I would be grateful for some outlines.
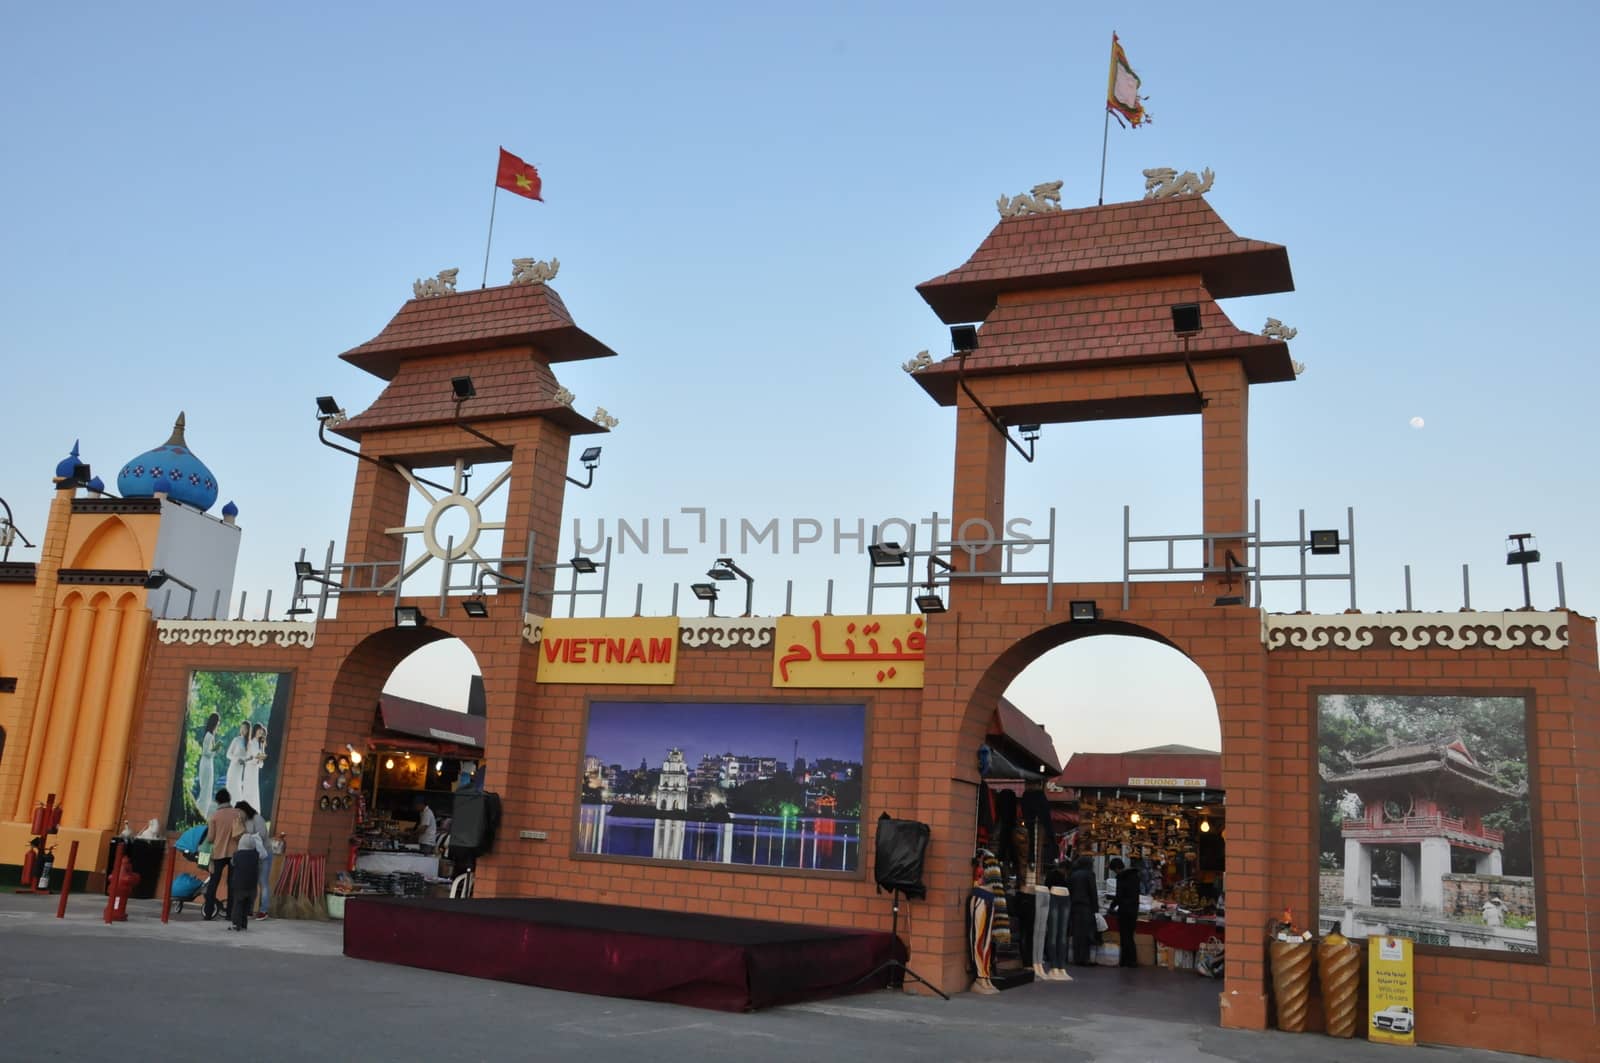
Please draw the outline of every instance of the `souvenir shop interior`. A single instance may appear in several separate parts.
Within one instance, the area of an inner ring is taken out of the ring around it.
[[[472,718],[440,709],[384,695],[375,730],[362,747],[324,754],[320,808],[350,814],[352,823],[349,863],[334,892],[421,896],[445,892],[457,872],[452,858],[450,833],[457,794],[481,792],[483,780],[480,746],[482,718]],[[425,829],[425,819],[432,819],[432,831]]]
[[[1220,977],[1225,943],[1225,794],[1211,782],[1220,778],[1218,754],[1181,746],[1119,754],[1075,754],[1059,773],[1050,772],[1039,752],[1020,749],[1003,734],[992,734],[983,753],[969,933],[980,990],[990,985],[996,991],[1050,976],[1044,923],[1051,905],[1070,903],[1051,867],[1059,865],[1063,877],[1083,859],[1093,875],[1097,912],[1090,962],[1108,967],[1123,964],[1114,859],[1138,879],[1138,914],[1134,943],[1138,965],[1166,975]]]

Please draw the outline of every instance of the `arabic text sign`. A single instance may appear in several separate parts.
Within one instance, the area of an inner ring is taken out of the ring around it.
[[[1150,777],[1130,777],[1125,785],[1143,787],[1206,788],[1209,780],[1202,778]]]
[[[1368,958],[1369,1022],[1368,1039],[1372,1041],[1401,1044],[1415,1044],[1414,1022],[1413,942],[1406,938],[1373,935],[1367,939]]]
[[[863,688],[922,688],[924,680],[925,620],[922,616],[890,615],[874,616],[783,617],[777,619],[772,679],[774,687]]]
[[[606,683],[671,685],[675,680],[679,623],[676,617],[640,617],[601,619],[546,619],[542,627],[537,678],[540,683]]]

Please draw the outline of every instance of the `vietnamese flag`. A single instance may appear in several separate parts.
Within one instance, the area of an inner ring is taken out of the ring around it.
[[[542,181],[536,168],[501,147],[496,182],[496,186],[527,198],[542,201]]]

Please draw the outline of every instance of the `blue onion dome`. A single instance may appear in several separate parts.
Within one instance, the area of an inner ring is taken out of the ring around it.
[[[105,485],[103,480],[98,476],[93,476],[86,485],[90,491],[100,494],[105,493]]]
[[[231,500],[222,507],[221,514],[226,518],[233,518],[237,517],[239,510],[236,504]]]
[[[171,499],[204,512],[214,504],[218,495],[218,486],[210,469],[190,451],[184,437],[185,415],[180,412],[170,438],[162,445],[132,459],[119,471],[118,490],[124,498],[152,497],[161,490]]]
[[[60,479],[69,479],[73,477],[77,465],[81,463],[79,449],[79,441],[75,440],[74,444],[68,456],[58,463],[55,469],[55,476]]]

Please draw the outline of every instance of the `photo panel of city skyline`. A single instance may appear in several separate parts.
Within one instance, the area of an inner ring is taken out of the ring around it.
[[[854,873],[860,869],[860,823],[866,737],[866,706],[860,703],[600,701],[590,703],[580,778],[578,854],[785,870]]]

